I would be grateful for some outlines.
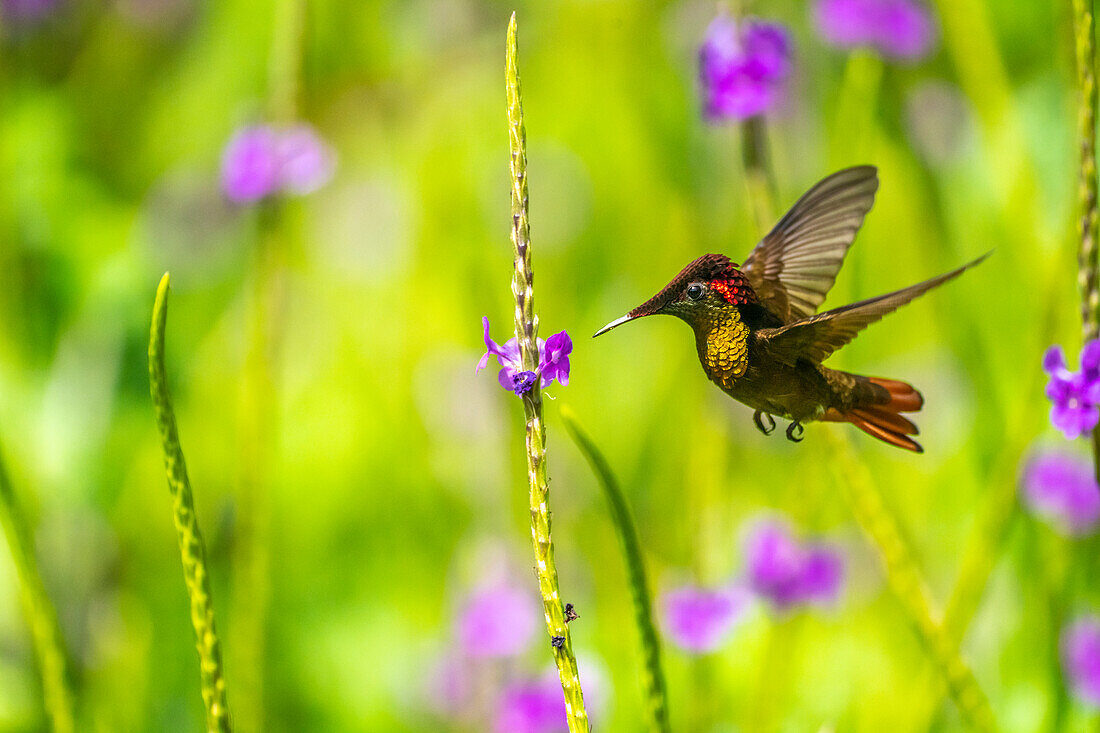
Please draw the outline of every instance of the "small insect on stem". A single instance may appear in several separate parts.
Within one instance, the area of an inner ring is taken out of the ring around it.
[[[565,641],[565,637],[561,636],[553,636],[551,639],[551,643],[554,648],[562,648]]]
[[[564,610],[566,624],[579,618],[579,614],[575,610],[573,603],[566,603]]]

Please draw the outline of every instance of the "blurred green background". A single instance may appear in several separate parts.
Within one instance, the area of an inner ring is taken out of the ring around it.
[[[512,320],[503,32],[516,6],[527,126],[536,295],[544,336],[566,328],[575,339],[570,386],[550,388],[547,412],[554,527],[563,596],[582,612],[571,628],[578,655],[603,676],[597,730],[642,730],[639,664],[622,559],[598,488],[556,415],[567,402],[609,458],[631,501],[656,590],[687,581],[720,584],[739,572],[741,525],[764,509],[785,512],[801,531],[841,542],[850,557],[844,602],[834,611],[751,616],[720,652],[697,658],[665,646],[674,729],[689,731],[955,731],[961,724],[837,488],[824,431],[846,431],[897,515],[942,609],[967,562],[993,570],[963,647],[1005,730],[1095,730],[1096,718],[1064,695],[1055,646],[1063,617],[1096,602],[1097,543],[1065,540],[1014,507],[1018,466],[1035,441],[1062,442],[1047,423],[1040,355],[1051,342],[1080,343],[1074,242],[1075,108],[1070,4],[943,0],[935,8],[941,36],[935,54],[919,64],[893,65],[827,47],[814,35],[806,2],[756,0],[748,10],[791,26],[797,61],[789,102],[768,128],[783,209],[823,175],[850,163],[878,164],[882,189],[826,305],[837,305],[931,277],[995,247],[983,266],[867,331],[829,365],[913,381],[924,393],[923,456],[896,451],[845,426],[810,425],[800,446],[756,432],[749,410],[724,397],[701,373],[689,331],[673,319],[652,319],[591,342],[587,335],[651,295],[694,256],[716,250],[741,261],[760,235],[745,198],[737,128],[703,123],[696,81],[696,49],[716,9],[713,2],[307,2],[297,97],[298,117],[313,124],[339,157],[334,181],[311,196],[286,201],[275,225],[284,253],[272,276],[281,304],[264,323],[278,351],[269,363],[275,401],[262,435],[271,452],[262,494],[270,509],[270,599],[263,664],[265,730],[485,731],[485,719],[455,720],[440,710],[430,673],[453,645],[453,620],[465,596],[487,578],[507,575],[533,592],[520,403],[487,372],[475,376],[483,314],[503,341]],[[259,209],[229,205],[218,188],[219,155],[232,133],[267,109],[274,12],[266,1],[70,0],[35,22],[0,27],[0,442],[36,532],[36,549],[71,653],[81,730],[194,731],[203,725],[197,665],[145,369],[150,307],[160,273],[173,272],[167,351],[182,437],[209,552],[232,705],[241,668],[233,606],[240,484],[246,479],[248,295],[257,249],[271,225]],[[39,681],[8,553],[0,550],[0,731],[45,730]],[[526,655],[494,670],[497,680],[541,672],[551,660],[539,637]]]

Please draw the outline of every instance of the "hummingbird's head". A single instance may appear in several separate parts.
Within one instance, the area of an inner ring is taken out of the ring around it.
[[[660,314],[675,315],[693,326],[712,320],[716,310],[724,310],[735,306],[758,302],[755,292],[744,275],[728,257],[718,254],[706,254],[691,262],[657,294],[622,317],[612,321],[593,335],[598,336],[624,323],[645,316]]]

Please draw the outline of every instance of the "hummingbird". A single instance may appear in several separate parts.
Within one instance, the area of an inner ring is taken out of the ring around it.
[[[823,362],[870,324],[980,263],[988,254],[949,272],[900,290],[819,313],[818,308],[832,286],[846,254],[872,205],[878,186],[877,168],[866,165],[841,170],[821,180],[799,199],[739,266],[723,254],[706,254],[692,261],[655,296],[597,331],[594,337],[641,317],[659,314],[674,315],[693,327],[699,359],[707,376],[728,395],[754,409],[754,425],[767,436],[775,430],[775,416],[790,421],[785,434],[790,441],[801,442],[806,421],[848,422],[881,441],[920,454],[924,449],[911,437],[919,434],[917,426],[902,414],[919,411],[924,403],[921,393],[904,381],[859,375],[825,367]]]

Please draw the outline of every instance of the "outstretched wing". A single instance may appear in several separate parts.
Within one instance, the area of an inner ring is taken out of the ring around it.
[[[840,171],[825,178],[804,194],[749,255],[742,268],[762,303],[786,324],[814,314],[834,282],[844,257],[873,202],[878,187],[877,170],[874,166],[859,166]]]
[[[781,327],[757,331],[758,343],[773,357],[792,366],[801,358],[820,363],[839,348],[850,342],[862,329],[930,290],[952,279],[984,260],[991,253],[987,254],[950,272],[898,291],[865,300],[809,317]]]

